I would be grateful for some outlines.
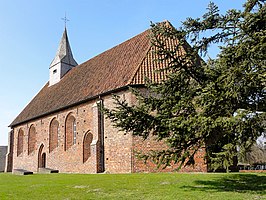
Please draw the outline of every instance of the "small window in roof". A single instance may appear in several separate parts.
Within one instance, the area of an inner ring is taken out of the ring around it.
[[[53,74],[57,73],[57,69],[55,69],[54,71],[53,69]]]

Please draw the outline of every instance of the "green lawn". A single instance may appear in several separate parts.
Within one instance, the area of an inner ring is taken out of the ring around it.
[[[170,173],[140,174],[97,174],[93,175],[75,174],[52,174],[42,175],[38,174],[23,176],[0,173],[0,199],[25,199],[29,200],[36,199],[54,199],[58,200],[63,199],[124,199],[150,199],[154,200],[159,199],[206,199],[215,200],[219,199],[223,200],[232,199],[252,199],[257,200],[266,199],[266,173],[262,174],[242,174],[238,173],[228,174],[192,174]]]

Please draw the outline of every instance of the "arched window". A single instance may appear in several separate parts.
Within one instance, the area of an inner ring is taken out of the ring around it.
[[[72,145],[76,144],[77,136],[76,125],[76,121],[75,117],[71,114],[69,114],[66,119],[65,126],[65,150],[68,150]]]
[[[91,132],[87,132],[84,137],[83,144],[83,162],[85,163],[91,155],[91,145],[93,137],[92,133]]]
[[[19,129],[18,133],[17,142],[17,156],[21,155],[23,152],[23,141],[24,133],[22,129]]]
[[[77,137],[76,124],[76,120],[74,120],[73,123],[73,143],[75,146]]]
[[[36,144],[36,130],[34,126],[35,125],[31,125],[29,130],[28,139],[28,154],[32,153],[33,152],[34,152]]]
[[[55,119],[57,118],[53,118],[53,119],[50,124],[49,131],[49,152],[51,152],[56,148],[58,147],[59,143],[59,122]]]

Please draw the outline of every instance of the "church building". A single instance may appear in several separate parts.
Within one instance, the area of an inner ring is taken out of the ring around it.
[[[141,172],[172,171],[177,166],[171,166],[164,169],[157,169],[155,164],[151,162],[145,163],[136,157],[136,152],[141,151],[145,152],[162,148],[162,143],[150,138],[146,140],[128,133],[118,131],[100,111],[97,104],[101,104],[109,108],[114,107],[112,95],[115,94],[126,100],[132,105],[137,101],[128,87],[144,88],[145,76],[154,81],[160,81],[164,79],[166,72],[162,71],[158,73],[157,70],[166,67],[162,64],[155,61],[156,56],[149,37],[150,30],[145,31],[134,37],[80,64],[76,62],[73,56],[66,29],[65,29],[55,56],[50,65],[49,70],[50,77],[47,83],[14,120],[10,125],[12,131],[9,134],[9,145],[8,149],[6,171],[11,171],[15,169],[22,169],[34,172],[38,172],[41,168],[49,168],[58,170],[62,173],[128,173]],[[183,168],[182,171],[193,171],[202,172],[207,171],[207,166],[204,160],[204,148],[196,157],[196,166]],[[170,38],[168,44],[170,48],[174,48],[178,41]]]

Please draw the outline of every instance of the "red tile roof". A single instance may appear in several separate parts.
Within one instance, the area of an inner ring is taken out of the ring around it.
[[[10,125],[11,127],[46,115],[57,111],[80,103],[90,99],[95,98],[104,93],[130,85],[143,84],[145,77],[147,77],[154,81],[159,81],[159,82],[165,78],[165,72],[155,73],[156,69],[161,69],[166,65],[155,61],[154,47],[151,47],[149,36],[150,30],[144,32],[108,50],[70,70],[58,83],[49,87],[49,83],[46,84]],[[169,41],[168,45],[172,47],[176,45],[178,41]]]

